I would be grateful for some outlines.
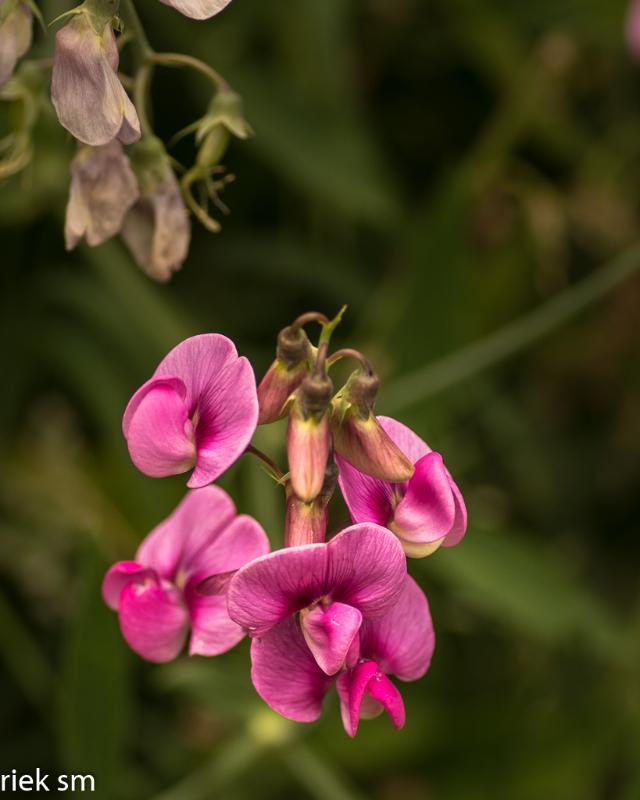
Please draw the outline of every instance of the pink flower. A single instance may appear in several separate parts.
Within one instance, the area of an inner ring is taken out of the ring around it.
[[[226,652],[242,639],[244,632],[227,614],[226,591],[228,574],[269,550],[269,542],[260,525],[249,516],[237,516],[233,502],[221,488],[212,486],[189,492],[173,513],[149,534],[139,547],[134,561],[117,562],[106,574],[103,584],[103,596],[108,606],[118,612],[123,636],[131,648],[142,657],[153,662],[166,662],[176,657],[182,650],[191,627],[189,654],[212,656]],[[218,576],[217,594],[201,595],[196,588],[203,579]]]
[[[377,417],[379,423],[393,441],[415,466],[414,475],[405,483],[386,482],[361,473],[337,455],[340,472],[339,483],[354,522],[374,522],[387,527],[399,537],[408,557],[421,557],[430,554],[441,545],[447,547],[455,546],[466,533],[467,515],[463,498],[439,454],[431,450],[426,443],[404,425],[388,417]]]
[[[234,344],[227,338],[218,334],[206,334],[190,338],[177,345],[162,361],[151,378],[131,398],[124,413],[123,430],[132,460],[141,472],[152,477],[161,477],[183,473],[194,467],[187,485],[192,488],[202,487],[219,477],[246,449],[257,426],[258,404],[254,374],[246,358],[238,356]]]
[[[229,584],[228,605],[230,617],[254,636],[263,636],[285,620],[293,620],[294,627],[299,622],[301,634],[312,657],[324,673],[332,676],[346,665],[354,664],[358,657],[358,633],[364,619],[380,616],[392,606],[401,591],[406,572],[406,561],[396,538],[388,531],[376,525],[362,524],[347,528],[327,543],[303,545],[286,548],[257,559],[239,570]]]
[[[91,146],[105,145],[115,138],[127,145],[140,139],[140,126],[136,110],[126,93],[118,76],[119,55],[115,36],[109,20],[99,32],[95,29],[89,12],[79,11],[56,35],[51,91],[52,101],[61,125],[80,141]]]
[[[263,636],[253,640],[251,649],[252,679],[256,690],[272,709],[290,719],[300,722],[312,722],[321,716],[324,697],[335,683],[339,695],[343,724],[349,736],[355,736],[360,719],[372,718],[386,710],[396,728],[401,728],[405,721],[404,705],[399,691],[387,676],[394,675],[403,681],[413,681],[423,676],[429,667],[435,644],[434,632],[426,597],[411,577],[407,576],[403,580],[401,593],[385,615],[374,619],[365,618],[359,633],[359,659],[339,675],[328,676],[318,665],[310,653],[301,630],[292,617],[282,621]]]
[[[18,61],[30,48],[32,39],[32,29],[33,15],[27,4],[17,2],[14,7],[6,13],[3,9],[6,0],[0,0],[0,88],[11,78]]]

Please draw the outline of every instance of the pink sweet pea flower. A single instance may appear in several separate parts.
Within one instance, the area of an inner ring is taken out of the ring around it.
[[[378,422],[394,442],[415,466],[414,475],[405,483],[395,483],[382,481],[359,472],[342,458],[336,456],[340,471],[339,483],[354,522],[374,522],[387,527],[398,536],[408,557],[422,557],[430,554],[440,546],[450,547],[456,545],[466,535],[467,513],[463,498],[439,454],[432,451],[425,442],[406,426],[388,417],[380,416]]]
[[[413,681],[423,676],[429,667],[435,644],[433,627],[426,597],[412,578],[405,576],[398,599],[386,614],[375,619],[365,619],[359,633],[360,656],[356,663],[338,675],[328,676],[318,665],[310,653],[301,630],[293,618],[286,619],[261,637],[253,640],[251,650],[252,680],[257,691],[272,709],[284,716],[297,722],[313,722],[321,715],[324,697],[335,683],[339,695],[343,724],[349,736],[355,736],[360,719],[371,719],[386,710],[396,728],[403,727],[405,720],[404,706],[400,692],[387,676],[394,675],[403,681]]]
[[[230,617],[254,636],[263,636],[281,622],[297,619],[307,648],[323,672],[331,676],[358,659],[358,633],[364,620],[382,615],[393,605],[401,591],[406,573],[406,561],[396,538],[381,526],[360,523],[344,530],[328,542],[289,547],[255,560],[238,571],[229,584],[228,605]]]
[[[183,473],[194,467],[187,485],[192,488],[202,487],[214,480],[236,461],[249,444],[257,425],[258,404],[254,373],[247,359],[238,355],[234,345],[228,338],[218,334],[204,334],[187,339],[175,347],[162,361],[151,378],[131,398],[124,413],[123,430],[132,460],[141,472],[152,477],[161,477]]]
[[[211,486],[189,492],[170,516],[156,527],[141,544],[133,561],[117,562],[106,574],[103,584],[103,597],[108,606],[118,612],[123,636],[131,648],[143,658],[156,663],[170,661],[180,653],[191,629],[189,653],[207,656],[220,655],[235,646],[244,636],[242,628],[230,619],[227,612],[226,592],[229,574],[253,559],[268,552],[269,542],[261,526],[251,517],[237,514],[232,500],[221,488]],[[217,593],[204,596],[196,588],[205,578],[218,581]]]

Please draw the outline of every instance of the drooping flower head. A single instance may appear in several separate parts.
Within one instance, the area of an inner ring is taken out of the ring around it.
[[[337,457],[340,470],[340,486],[354,522],[374,522],[387,527],[399,537],[406,554],[411,557],[420,557],[428,555],[440,546],[450,547],[455,545],[465,536],[467,520],[466,508],[461,493],[444,465],[441,455],[432,451],[424,441],[403,424],[390,418],[381,416],[376,419],[392,440],[415,466],[414,474],[408,481],[401,483],[386,482],[361,473],[342,458]]]
[[[187,339],[175,347],[162,361],[151,378],[131,398],[123,416],[123,430],[133,462],[143,473],[152,477],[161,477],[183,473],[194,468],[187,485],[193,488],[204,486],[217,478],[241,455],[249,443],[257,425],[258,405],[254,373],[246,358],[238,356],[235,346],[228,338],[218,334],[204,334]]]
[[[26,4],[12,0],[0,0],[0,88],[11,78],[18,61],[31,47],[33,17],[32,12]]]
[[[343,724],[349,736],[355,736],[360,719],[371,719],[386,710],[396,728],[401,728],[406,720],[402,696],[388,676],[393,675],[403,681],[413,681],[423,676],[429,667],[435,644],[433,627],[426,597],[411,577],[405,576],[399,596],[383,616],[365,619],[359,631],[359,658],[338,675],[328,675],[320,668],[310,652],[301,629],[292,617],[282,621],[264,635],[251,641],[252,680],[257,691],[272,709],[290,719],[301,722],[312,722],[321,716],[324,697],[335,683],[339,695]]]
[[[345,529],[328,542],[286,548],[257,559],[240,570],[231,580],[228,593],[229,615],[253,636],[262,637],[280,623],[292,619],[298,624],[310,653],[324,673],[332,675],[358,660],[358,634],[364,619],[382,616],[394,603],[400,594],[406,574],[405,558],[396,538],[388,531],[376,525],[361,524]]]
[[[119,53],[110,20],[100,23],[98,30],[94,27],[95,19],[88,11],[82,10],[74,14],[71,19],[56,35],[51,91],[52,101],[61,125],[80,141],[91,146],[106,145],[115,138],[127,145],[140,139],[140,126],[137,114],[118,77]]]
[[[181,268],[187,256],[191,237],[191,225],[180,187],[162,143],[157,137],[147,136],[133,150],[132,161],[141,189],[141,196],[126,216],[122,228],[122,238],[139,266],[152,278],[161,282],[169,281],[173,273]]]
[[[98,246],[118,233],[128,210],[135,203],[139,196],[138,184],[121,144],[116,140],[99,147],[81,146],[71,164],[71,186],[65,221],[65,238],[67,250],[73,249],[84,236],[89,246]]]
[[[133,561],[118,562],[108,572],[102,585],[105,603],[118,612],[122,633],[129,646],[142,657],[152,662],[164,662],[175,658],[182,650],[190,630],[189,654],[217,656],[235,646],[244,636],[243,629],[230,619],[227,612],[226,591],[229,575],[249,561],[268,552],[269,544],[266,535],[258,523],[250,517],[237,514],[232,500],[221,488],[210,486],[190,492],[170,516],[154,529],[141,544]],[[198,585],[207,577],[212,584],[212,575],[217,581],[217,593],[204,595],[197,591]]]

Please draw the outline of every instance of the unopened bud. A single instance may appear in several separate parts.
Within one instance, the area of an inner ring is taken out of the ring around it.
[[[333,460],[328,462],[322,487],[317,497],[309,503],[300,500],[288,484],[287,491],[285,528],[285,547],[306,544],[325,542],[329,513],[328,506],[336,485],[338,476],[338,468]]]
[[[330,419],[327,411],[332,391],[331,380],[325,375],[312,374],[305,377],[296,391],[290,411],[287,443],[291,485],[294,492],[301,501],[310,502],[318,496],[322,489],[331,441]]]
[[[287,401],[303,380],[308,370],[310,355],[310,345],[305,333],[301,329],[294,331],[289,327],[281,331],[278,338],[276,357],[258,386],[259,414],[259,424],[267,424],[282,418],[287,413]]]
[[[411,478],[414,471],[413,464],[402,452],[378,423],[374,413],[375,398],[379,383],[377,376],[373,373],[359,371],[353,374],[340,394],[334,401],[332,415],[332,429],[335,451],[359,471],[376,478],[390,482],[403,482]]]

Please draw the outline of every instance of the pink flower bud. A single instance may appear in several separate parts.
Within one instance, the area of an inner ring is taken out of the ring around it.
[[[17,3],[11,11],[5,12],[7,0],[0,0],[0,88],[11,78],[18,60],[29,50],[32,39],[32,13],[26,4]]]
[[[188,213],[183,200],[180,187],[161,143],[155,139],[147,139],[134,150],[134,167],[138,175],[143,194],[126,216],[122,229],[122,237],[137,263],[150,277],[161,282],[168,281],[173,273],[181,268],[189,249],[191,229]]]
[[[291,395],[300,384],[307,373],[310,354],[310,347],[307,337],[302,330],[293,331],[288,327],[279,332],[276,358],[261,381],[258,390],[260,409],[259,424],[267,424],[282,418],[286,414],[287,406],[287,401]]]
[[[356,372],[350,378],[340,396],[335,399],[332,416],[332,429],[335,451],[346,461],[361,472],[385,481],[394,482],[403,482],[412,477],[414,466],[379,424],[373,412],[374,403],[379,383],[377,376],[372,373]]]
[[[310,502],[317,497],[323,486],[331,442],[330,419],[327,411],[333,389],[330,379],[325,375],[307,375],[297,390],[293,399],[289,419],[287,446],[291,486],[297,497],[304,502]]]
[[[287,486],[285,533],[284,539],[286,547],[317,543],[325,541],[329,515],[328,506],[337,483],[338,475],[338,469],[334,462],[330,461],[327,465],[324,482],[321,490],[317,497],[311,502],[307,503],[299,499],[292,490],[290,485]]]
[[[99,147],[81,146],[71,165],[71,186],[65,221],[65,238],[67,250],[73,249],[84,236],[89,246],[98,246],[120,232],[126,213],[138,199],[139,193],[137,181],[120,143],[115,140],[108,144]]]
[[[52,101],[61,124],[74,136],[83,143],[95,146],[104,145],[116,138],[125,144],[130,144],[140,139],[140,127],[137,114],[119,79],[117,71],[119,58],[114,32],[108,21],[100,33],[96,31],[87,12],[81,11],[73,16],[70,22],[57,33],[52,78]]]

